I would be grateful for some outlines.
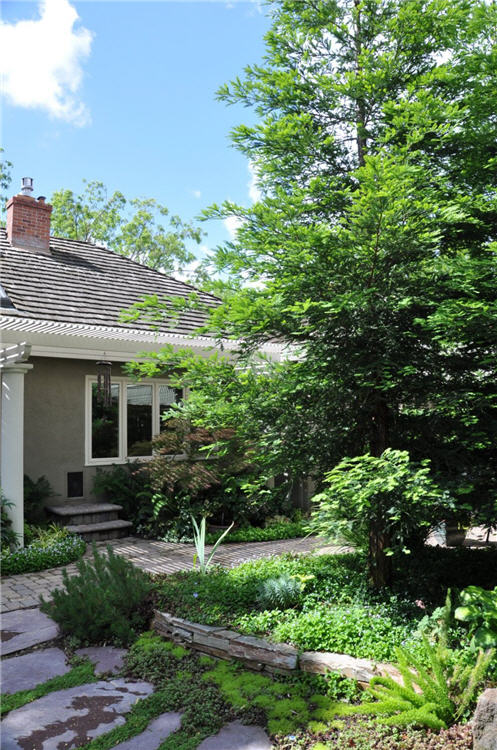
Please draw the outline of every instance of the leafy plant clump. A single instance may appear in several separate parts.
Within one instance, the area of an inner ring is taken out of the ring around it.
[[[477,586],[469,586],[460,593],[460,606],[455,609],[454,616],[456,620],[469,624],[469,634],[472,638],[472,645],[476,648],[489,649],[497,646],[497,585],[491,592]]]
[[[0,487],[0,541],[2,550],[13,550],[18,544],[18,538],[12,527],[12,522],[8,512],[13,506],[13,503],[6,498]]]
[[[34,540],[27,546],[12,552],[6,551],[2,556],[1,563],[2,575],[10,575],[44,570],[50,568],[68,564],[77,560],[85,553],[86,543],[82,538],[70,532],[65,528],[52,524],[48,529],[36,528],[30,532]]]
[[[107,555],[100,554],[93,544],[93,561],[80,560],[77,566],[79,575],[69,577],[66,570],[63,571],[63,588],[54,590],[52,601],[45,601],[41,596],[41,609],[58,623],[63,633],[71,635],[84,643],[112,642],[125,645],[131,642],[146,624],[148,613],[144,605],[154,586],[146,574],[133,566],[130,562],[116,555],[110,545],[107,546]]]

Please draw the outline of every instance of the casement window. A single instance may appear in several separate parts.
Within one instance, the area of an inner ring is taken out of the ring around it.
[[[112,378],[110,406],[105,406],[97,399],[97,379],[93,376],[86,376],[86,465],[103,465],[113,463],[124,463],[127,459],[148,458],[152,455],[152,438],[160,433],[163,426],[162,416],[170,409],[171,405],[180,401],[183,395],[181,389],[174,388],[165,381],[136,382],[118,377]]]

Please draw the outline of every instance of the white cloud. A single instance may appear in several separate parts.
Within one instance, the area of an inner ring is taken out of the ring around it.
[[[192,194],[195,198],[200,199],[202,194],[200,190],[192,190]]]
[[[68,0],[42,0],[38,8],[40,17],[35,20],[24,20],[13,23],[0,22],[0,76],[2,91],[16,106],[45,109],[51,116],[79,125],[89,123],[89,111],[77,95],[83,78],[82,63],[90,53],[93,33],[84,27],[74,28],[79,18],[75,9]]]
[[[257,175],[255,164],[249,160],[248,168],[250,175],[250,179],[248,183],[248,188],[249,196],[252,202],[256,203],[260,201],[262,196],[261,192],[258,186]]]
[[[234,215],[232,215],[227,217],[222,221],[231,239],[236,239],[237,231],[241,227],[243,223],[243,219]]]

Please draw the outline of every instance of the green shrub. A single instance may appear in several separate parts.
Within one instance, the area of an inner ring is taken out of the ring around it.
[[[309,527],[317,534],[331,540],[343,539],[368,552],[368,565],[371,580],[377,588],[389,584],[391,577],[391,562],[389,558],[395,553],[409,553],[412,538],[428,534],[429,530],[444,518],[454,504],[447,492],[441,490],[429,476],[429,459],[416,464],[411,461],[406,451],[386,449],[379,458],[368,454],[351,458],[345,458],[324,478],[328,488],[313,499],[314,508]]]
[[[8,509],[13,507],[13,503],[6,499],[0,487],[0,541],[2,550],[13,550],[18,544],[18,538],[12,527],[12,522],[8,514]]]
[[[24,475],[24,516],[27,523],[34,524],[38,524],[42,523],[46,520],[45,507],[45,501],[56,495],[46,476],[41,476],[34,482],[29,476]]]
[[[254,542],[273,541],[281,539],[287,539],[304,537],[308,533],[306,525],[300,521],[295,522],[281,522],[273,524],[264,528],[250,526],[232,531],[224,543],[235,543]],[[222,532],[208,533],[206,538],[207,544],[213,544],[218,540]]]
[[[41,609],[58,623],[63,633],[73,636],[86,643],[112,642],[125,645],[129,643],[136,637],[136,633],[145,627],[149,614],[144,607],[145,600],[152,590],[152,585],[147,575],[135,567],[128,561],[116,555],[110,545],[107,546],[107,556],[100,554],[93,544],[93,561],[81,560],[77,565],[79,575],[69,577],[67,571],[63,571],[63,589],[55,589],[52,601],[45,601],[41,596]]]
[[[9,575],[39,571],[68,564],[80,558],[86,550],[86,544],[82,538],[71,533],[67,529],[53,525],[47,529],[41,529],[34,527],[30,527],[30,537],[34,540],[27,546],[12,552],[3,553],[1,562],[2,575]]]

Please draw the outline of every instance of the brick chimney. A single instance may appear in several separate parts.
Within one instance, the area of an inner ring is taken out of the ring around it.
[[[12,197],[7,204],[7,235],[9,240],[14,247],[41,253],[49,254],[50,232],[50,218],[53,206],[45,203],[45,199],[43,195],[36,199],[31,196],[33,182],[32,178],[22,178],[22,189],[21,193]]]

